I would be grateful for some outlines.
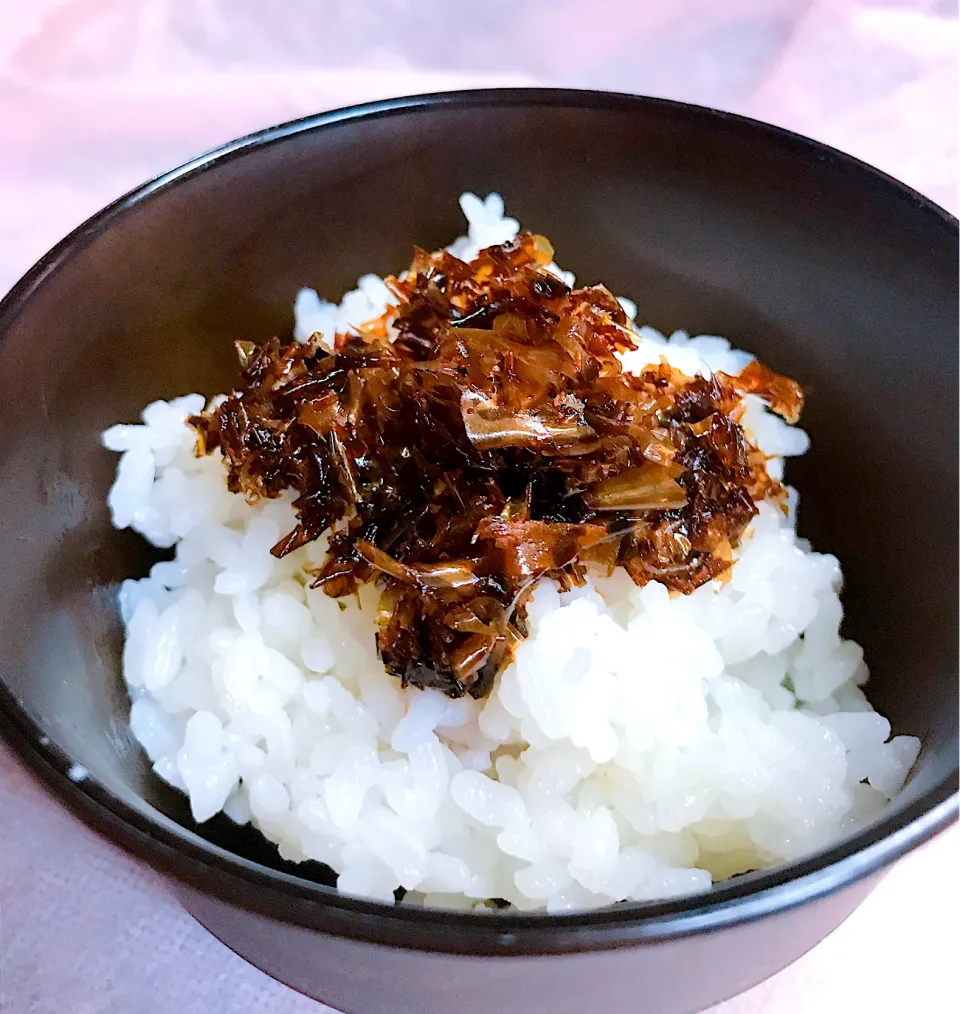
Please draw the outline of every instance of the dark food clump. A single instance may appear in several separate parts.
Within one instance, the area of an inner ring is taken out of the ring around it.
[[[797,384],[754,361],[738,376],[688,377],[662,362],[637,375],[624,373],[616,354],[637,347],[623,310],[608,290],[598,285],[573,291],[546,269],[554,251],[543,237],[525,234],[466,263],[448,253],[417,250],[407,273],[387,280],[397,306],[356,334],[338,336],[333,354],[315,340],[303,344],[237,342],[242,368],[242,387],[212,410],[194,419],[201,454],[220,448],[228,467],[228,487],[252,501],[294,490],[298,524],[272,551],[279,558],[331,531],[328,552],[312,583],[334,597],[351,596],[362,582],[375,581],[381,590],[376,639],[384,666],[406,684],[438,688],[449,695],[483,697],[525,633],[524,604],[538,578],[550,577],[566,588],[582,583],[589,566],[608,574],[622,566],[639,586],[653,579],[682,594],[723,575],[759,500],[785,495],[739,424],[745,393],[757,394],[790,423],[798,419],[803,397]]]

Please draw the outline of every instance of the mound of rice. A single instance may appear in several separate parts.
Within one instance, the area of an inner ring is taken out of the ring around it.
[[[486,899],[505,899],[518,908],[557,912],[703,891],[716,880],[813,851],[877,811],[900,789],[921,748],[916,738],[896,736],[860,690],[868,675],[860,646],[839,636],[841,571],[836,558],[814,552],[794,531],[795,494],[789,517],[763,503],[726,584],[707,584],[688,596],[672,597],[656,582],[638,589],[623,572],[562,595],[551,581],[540,583],[529,610],[531,633],[487,700],[451,700],[434,691],[404,690],[377,660],[374,635],[375,589],[342,603],[308,587],[303,568],[321,562],[326,546],[318,541],[278,561],[268,550],[295,522],[289,499],[250,504],[227,491],[219,456],[196,457],[186,417],[205,407],[202,395],[148,405],[139,425],[117,425],[103,435],[105,447],[123,453],[108,501],[116,527],[132,527],[158,547],[175,547],[173,558],[155,565],[146,579],[124,581],[119,599],[127,634],[122,667],[132,700],[130,726],[162,779],[188,794],[194,818],[201,823],[222,810],[236,822],[252,822],[289,861],[320,860],[338,872],[340,891],[391,902],[401,887],[410,901],[482,909]],[[751,358],[720,337],[659,334],[641,327],[640,349],[623,357],[630,370],[664,358],[686,373],[739,372]],[[390,295],[381,279],[366,275],[337,307],[305,289],[296,299],[296,337],[334,333],[383,313]],[[470,228],[450,249],[468,260],[483,246],[508,240],[518,231],[495,193],[483,201],[469,193],[460,200]],[[753,400],[744,420],[780,477],[783,457],[804,453],[809,441]]]

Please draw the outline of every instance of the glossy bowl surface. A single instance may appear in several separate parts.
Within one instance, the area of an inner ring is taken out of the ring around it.
[[[381,102],[296,121],[233,142],[143,185],[81,226],[40,261],[0,304],[0,729],[17,750],[94,826],[175,878],[196,901],[357,946],[358,962],[394,946],[425,958],[483,956],[488,970],[504,956],[576,955],[618,949],[628,978],[644,965],[636,955],[682,937],[695,950],[735,929],[781,925],[792,911],[822,909],[957,817],[957,223],[940,207],[855,159],[783,130],[705,108],[614,94],[551,90],[507,90],[442,94]],[[457,198],[463,190],[503,193],[509,214],[552,238],[560,264],[637,300],[643,323],[722,335],[805,384],[812,451],[787,474],[801,490],[800,532],[840,558],[846,577],[846,633],[864,644],[873,675],[868,692],[897,732],[922,736],[924,749],[905,791],[881,818],[819,855],[717,886],[711,893],[664,904],[628,904],[588,914],[484,916],[386,906],[338,896],[320,866],[285,865],[257,834],[220,819],[194,827],[182,798],[155,780],[126,728],[127,701],[118,670],[122,636],[113,597],[119,580],[144,573],[155,556],[134,534],[112,530],[104,503],[116,460],[99,446],[98,433],[116,421],[132,421],[151,399],[226,389],[234,375],[232,340],[290,333],[293,295],[304,284],[335,300],[364,272],[389,273],[408,262],[413,243],[435,248],[463,231]],[[725,958],[696,989],[665,984],[653,1011],[688,1010],[749,984],[793,959],[843,917],[830,916],[815,933],[772,933],[769,960]],[[352,1011],[380,1010],[375,988],[324,993]],[[273,973],[318,996],[319,987],[260,956]],[[586,974],[578,1003],[599,995]],[[345,956],[340,965],[347,986],[358,981]]]

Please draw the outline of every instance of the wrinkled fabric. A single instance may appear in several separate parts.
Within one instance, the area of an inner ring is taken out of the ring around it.
[[[949,0],[634,0],[487,0],[481,7],[456,0],[280,0],[33,0],[0,4],[0,203],[0,291],[7,287],[71,227],[147,177],[216,144],[265,125],[361,100],[451,88],[505,85],[564,85],[641,92],[713,105],[765,119],[821,139],[869,161],[952,209],[956,209],[957,5]]]
[[[77,223],[144,179],[221,142],[271,123],[362,100],[462,87],[552,85],[614,89],[688,100],[752,115],[818,138],[868,161],[955,211],[957,207],[957,3],[944,0],[488,0],[480,6],[453,0],[4,0],[0,4],[0,293]],[[0,760],[0,1008],[13,1014],[186,1014],[268,1012],[320,1014],[327,1009],[282,987],[234,956],[181,910],[156,875],[97,836],[51,799],[3,747]],[[820,947],[774,979],[715,1009],[715,1014],[822,1014],[939,1010],[952,984],[952,931],[946,920],[960,901],[954,869],[956,830],[901,863],[857,913]]]

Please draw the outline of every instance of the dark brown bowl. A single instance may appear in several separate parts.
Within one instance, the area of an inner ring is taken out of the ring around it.
[[[862,900],[886,865],[957,818],[957,221],[916,193],[847,155],[773,127],[702,108],[656,100],[590,92],[512,90],[447,94],[377,103],[296,121],[226,145],[133,191],[80,227],[33,268],[0,305],[0,639],[3,643],[0,728],[19,753],[94,826],[168,875],[189,909],[226,943],[284,982],[356,1014],[604,1010],[680,1014],[729,996],[778,970],[824,937]],[[148,400],[198,390],[211,395],[232,383],[232,340],[290,332],[293,295],[305,283],[334,298],[366,271],[386,273],[408,262],[412,243],[436,247],[462,230],[456,199],[465,190],[502,192],[511,213],[554,240],[560,260],[586,282],[601,280],[638,300],[644,322],[723,334],[803,382],[810,395],[805,421],[814,449],[790,474],[803,493],[800,527],[818,548],[838,554],[847,575],[847,633],[867,647],[873,700],[898,731],[922,736],[923,750],[910,783],[880,818],[819,855],[719,885],[708,894],[663,904],[628,904],[582,915],[471,915],[385,906],[337,896],[321,867],[286,865],[255,833],[219,821],[195,827],[181,798],[153,778],[127,728],[115,591],[122,577],[144,573],[152,555],[135,535],[111,529],[104,501],[116,460],[99,446],[99,432],[117,420],[133,420]],[[67,775],[73,763],[89,772],[78,782]]]

